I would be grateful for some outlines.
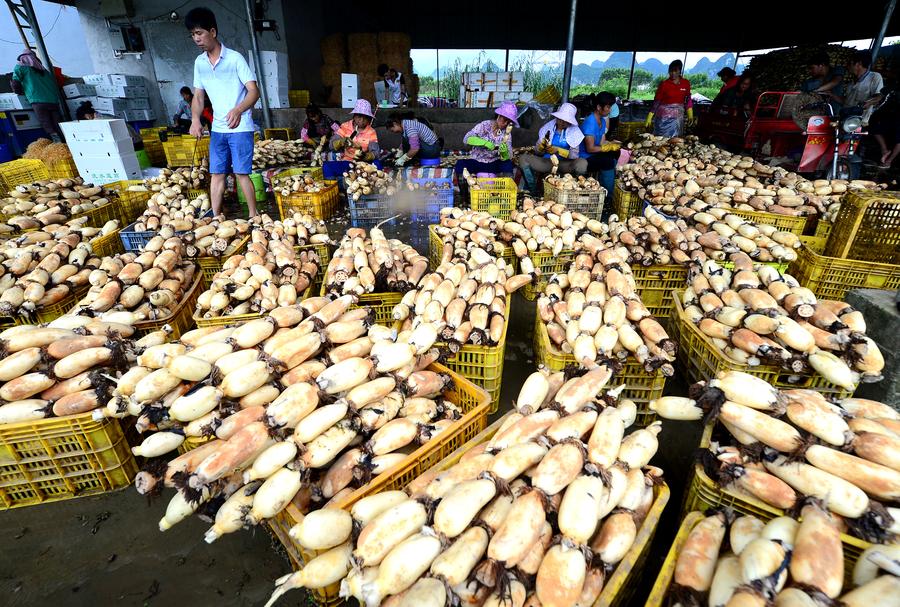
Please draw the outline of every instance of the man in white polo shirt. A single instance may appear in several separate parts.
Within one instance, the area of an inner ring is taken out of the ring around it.
[[[210,149],[210,166],[211,180],[210,193],[213,212],[220,215],[225,185],[225,175],[233,173],[248,205],[249,214],[251,218],[257,214],[254,188],[249,176],[252,166],[255,127],[251,115],[251,109],[259,98],[259,92],[255,76],[243,56],[236,51],[225,47],[217,38],[217,24],[213,11],[202,7],[189,10],[184,22],[195,44],[204,51],[194,62],[194,97],[192,103],[191,135],[198,137],[202,135],[200,117],[204,107],[204,97],[208,93],[214,114],[211,130]]]

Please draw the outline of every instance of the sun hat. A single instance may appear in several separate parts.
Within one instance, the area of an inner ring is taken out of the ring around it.
[[[517,118],[517,110],[515,104],[510,101],[504,101],[495,111],[496,114],[504,117],[512,121],[517,128],[519,125]]]
[[[559,119],[571,125],[577,125],[576,108],[572,103],[564,103],[559,106],[556,112],[552,112],[551,116]]]
[[[374,116],[371,105],[369,101],[364,99],[358,99],[351,113],[352,114],[358,114],[373,118]]]

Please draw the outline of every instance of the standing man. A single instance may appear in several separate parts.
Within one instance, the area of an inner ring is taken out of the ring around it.
[[[225,47],[217,38],[217,24],[213,12],[206,8],[194,8],[186,15],[185,24],[195,44],[204,51],[196,58],[194,66],[194,96],[192,102],[192,118],[190,134],[198,138],[202,136],[201,117],[207,92],[214,111],[210,143],[211,202],[214,215],[220,215],[226,175],[232,172],[247,202],[250,218],[257,216],[255,191],[249,176],[252,166],[255,129],[250,110],[259,98],[259,92],[255,76],[243,56],[236,51]]]

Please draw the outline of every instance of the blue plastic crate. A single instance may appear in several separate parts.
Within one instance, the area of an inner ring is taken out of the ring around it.
[[[370,222],[376,223],[384,220],[392,216],[391,196],[384,194],[362,195],[358,200],[348,199],[351,221],[355,227],[363,227],[363,224]]]
[[[136,221],[125,228],[119,231],[119,236],[125,252],[140,252],[149,241],[159,233],[155,231],[146,231],[138,232],[134,231],[133,227]],[[210,208],[202,217],[212,217],[212,210]],[[175,235],[180,235],[186,233],[186,231],[178,231]]]

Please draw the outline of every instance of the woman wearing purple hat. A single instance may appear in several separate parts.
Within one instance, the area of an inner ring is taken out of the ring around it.
[[[363,160],[371,162],[376,157],[380,150],[376,132],[372,125],[374,115],[370,102],[364,99],[359,99],[352,111],[352,119],[340,125],[331,140],[331,148],[337,152],[342,152],[342,160],[346,161]]]
[[[516,104],[507,101],[502,103],[495,111],[496,117],[491,120],[482,121],[473,127],[464,137],[464,142],[472,147],[469,159],[460,160],[456,164],[455,171],[458,176],[467,168],[470,174],[485,173],[513,173],[511,134],[513,126],[518,127]]]
[[[563,173],[574,173],[582,175],[587,171],[588,161],[579,157],[579,151],[584,135],[578,125],[576,107],[570,103],[563,103],[556,112],[552,112],[553,119],[542,126],[538,133],[538,139],[532,154],[525,154],[518,159],[528,190],[535,194],[537,190],[537,174],[546,174],[551,172],[552,166],[551,156],[558,156],[558,172]]]

